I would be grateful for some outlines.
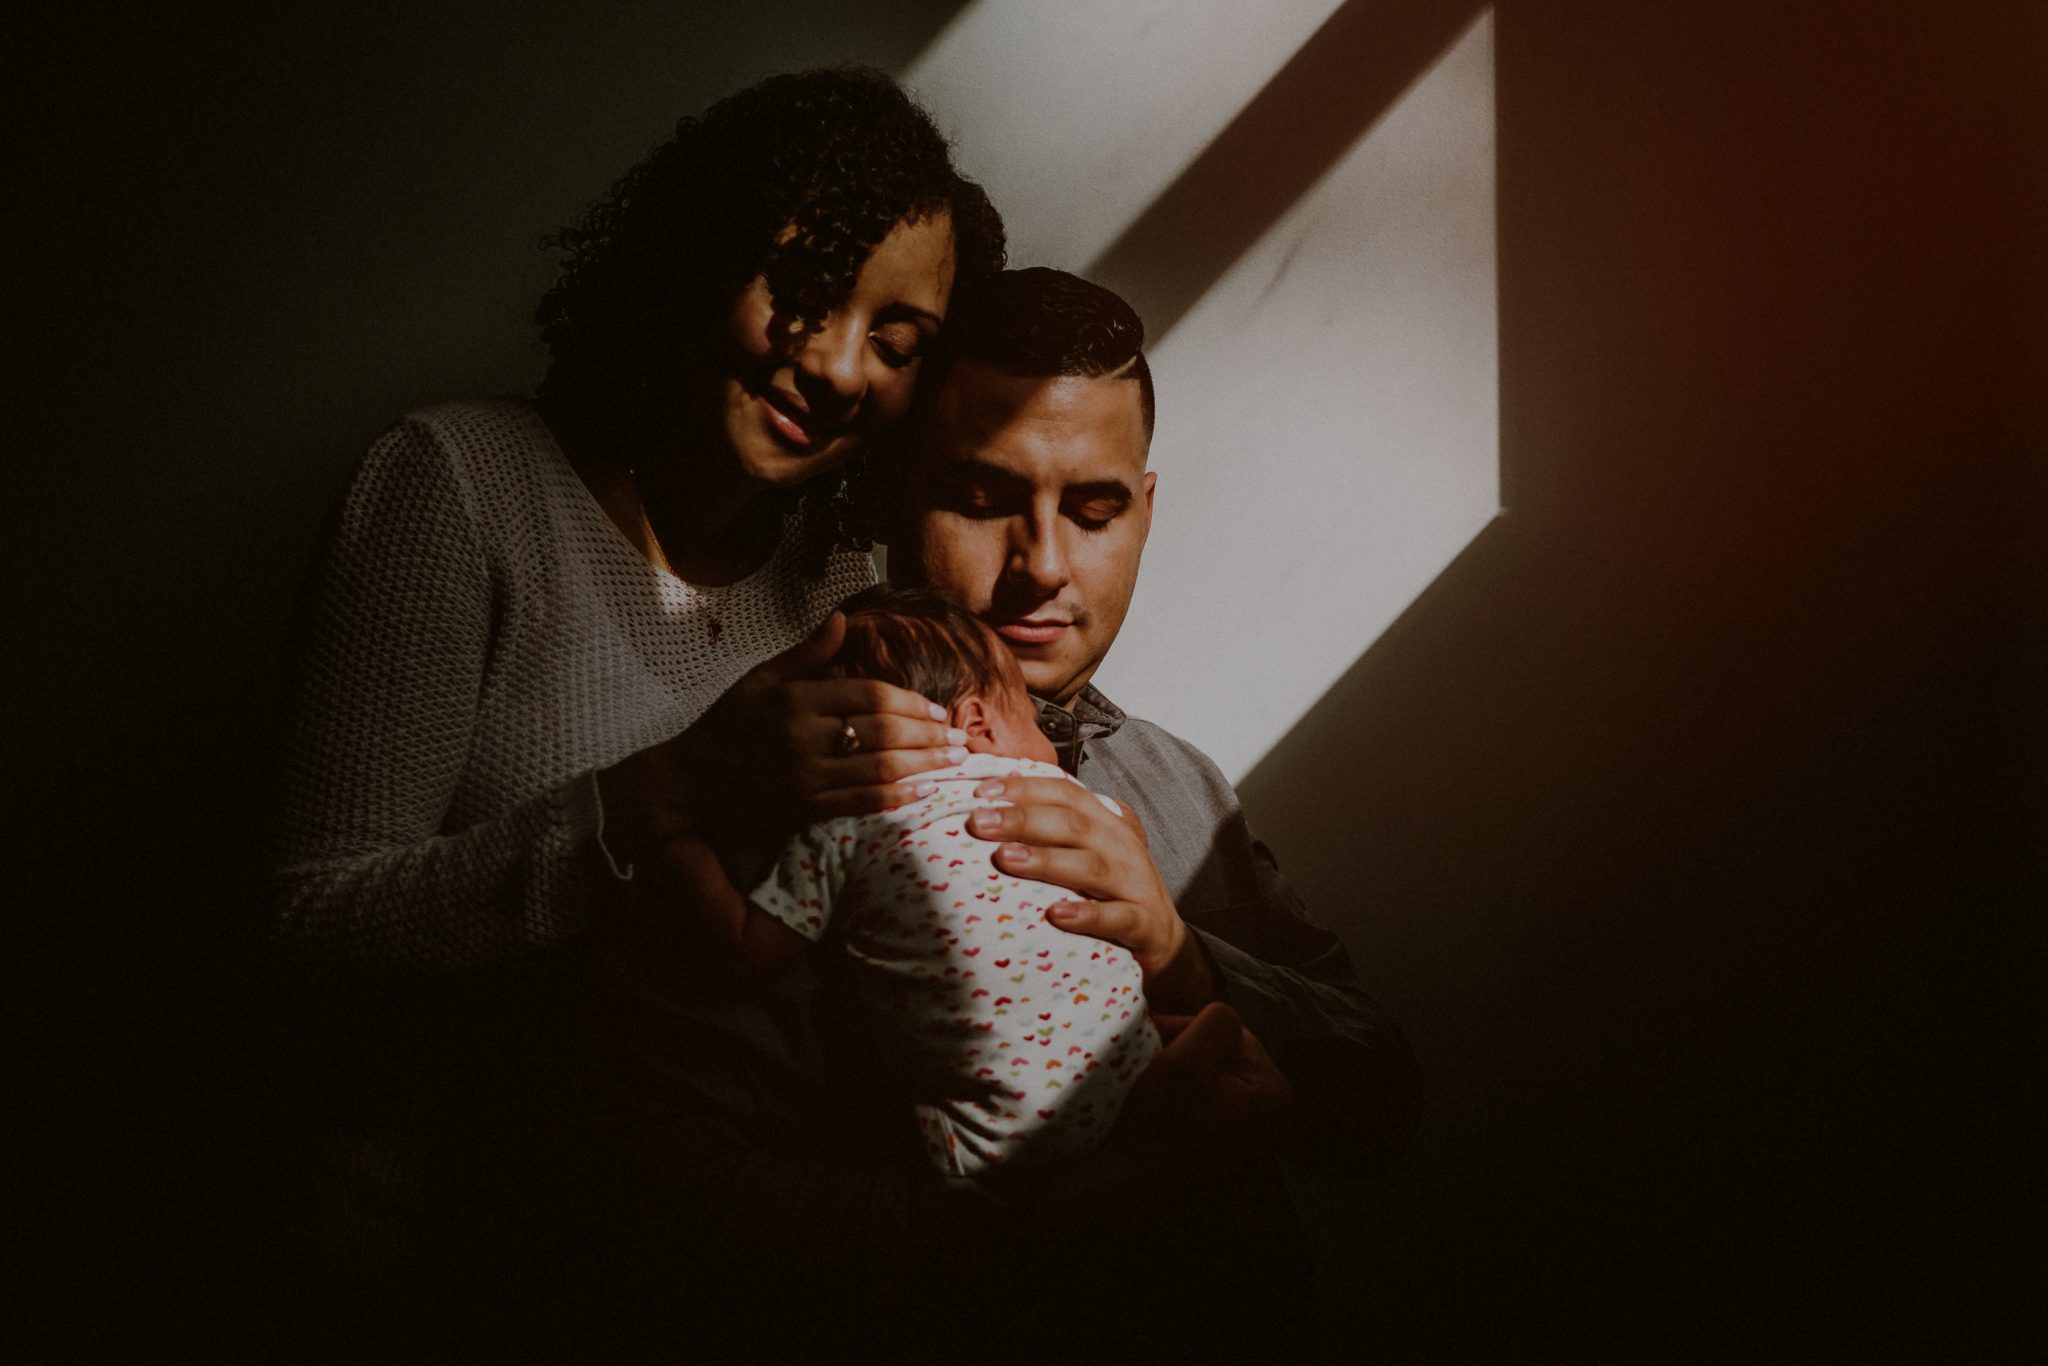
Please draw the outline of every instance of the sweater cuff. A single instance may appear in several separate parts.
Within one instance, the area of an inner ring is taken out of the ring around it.
[[[605,839],[604,808],[597,772],[593,770],[573,784],[570,796],[570,819],[575,828],[590,831],[595,844],[614,879],[623,882],[632,880],[636,868],[632,862],[621,863]]]

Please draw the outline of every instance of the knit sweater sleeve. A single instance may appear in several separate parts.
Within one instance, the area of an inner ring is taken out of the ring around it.
[[[594,774],[576,776],[468,828],[448,829],[448,807],[468,760],[492,642],[499,594],[472,500],[448,452],[425,424],[413,420],[389,432],[368,453],[343,501],[314,593],[300,667],[300,690],[286,753],[272,927],[298,956],[329,962],[417,969],[462,968],[497,961],[581,932],[607,873],[595,836],[601,819]]]

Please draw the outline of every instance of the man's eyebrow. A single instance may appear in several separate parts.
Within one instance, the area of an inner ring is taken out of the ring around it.
[[[1105,479],[1070,485],[1063,490],[1063,498],[1084,502],[1108,499],[1123,503],[1130,503],[1135,496],[1130,486],[1118,479]]]
[[[1007,489],[1029,489],[1031,481],[1026,477],[1006,468],[982,460],[970,454],[964,454],[934,462],[934,473],[948,482],[957,484],[972,483],[995,486]]]
[[[1033,483],[1029,478],[1010,469],[984,461],[970,454],[963,454],[954,458],[936,462],[936,471],[942,479],[955,484],[973,483],[1013,491],[1029,490]],[[1126,504],[1135,499],[1133,488],[1123,480],[1111,478],[1066,485],[1061,490],[1062,501],[1091,501],[1109,499]]]

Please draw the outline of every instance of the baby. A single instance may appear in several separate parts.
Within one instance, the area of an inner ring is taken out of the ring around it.
[[[705,845],[687,840],[670,847],[672,863],[718,936],[763,971],[772,971],[825,938],[844,956],[864,1027],[931,1079],[913,1101],[933,1164],[949,1175],[977,1176],[1079,1156],[1107,1134],[1132,1083],[1161,1047],[1144,1005],[1140,969],[1126,949],[1054,927],[1043,912],[1073,893],[1006,874],[992,866],[990,845],[962,828],[973,810],[1002,803],[973,796],[982,781],[1009,776],[1062,776],[1015,661],[993,633],[963,608],[937,593],[880,586],[846,601],[847,634],[830,672],[896,683],[949,707],[951,724],[967,734],[965,763],[920,776],[938,784],[933,794],[878,814],[825,820],[796,835],[761,884],[742,899]]]

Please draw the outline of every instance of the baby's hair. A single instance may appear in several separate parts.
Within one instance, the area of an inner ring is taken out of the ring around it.
[[[1007,649],[982,622],[955,600],[935,590],[879,584],[860,591],[840,605],[847,618],[846,638],[827,670],[831,676],[873,678],[912,690],[949,709],[970,696],[992,697],[1009,687],[1023,688],[1022,677]]]

